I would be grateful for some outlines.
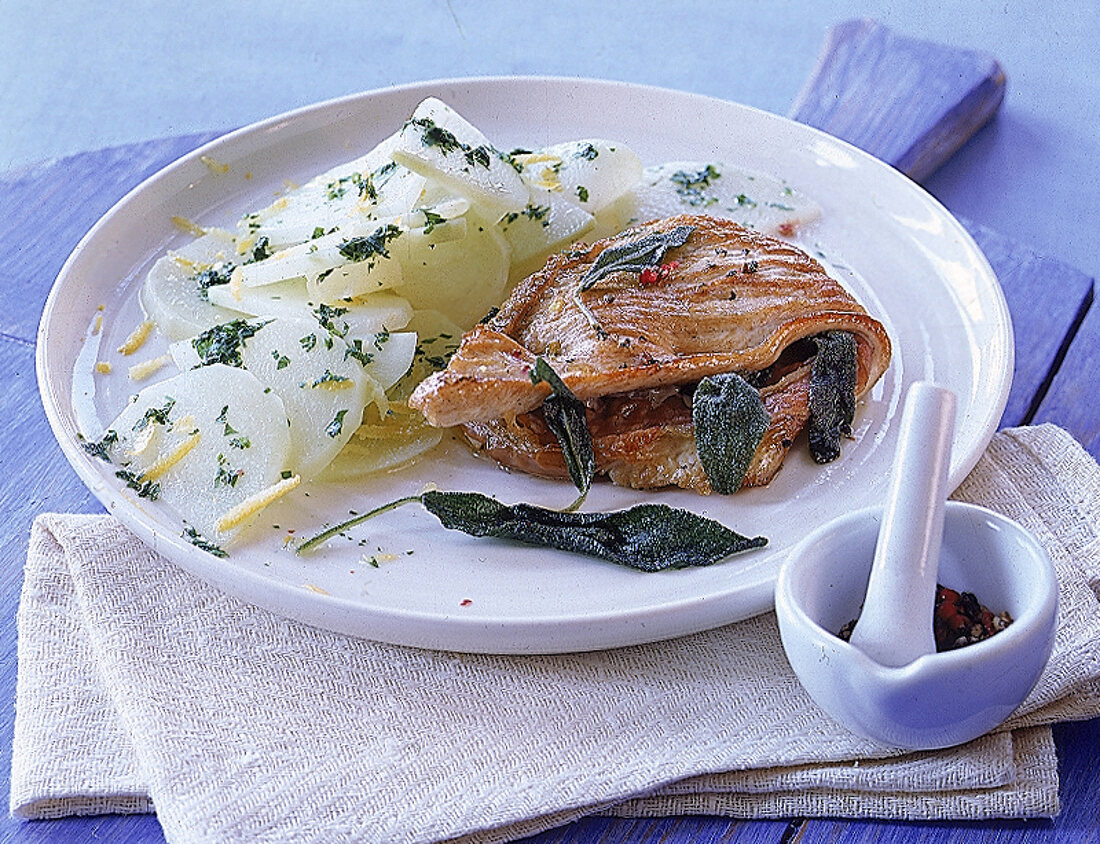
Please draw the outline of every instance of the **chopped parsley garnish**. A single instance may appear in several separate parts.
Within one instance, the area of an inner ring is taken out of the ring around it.
[[[510,225],[522,216],[532,221],[540,221],[544,227],[550,226],[548,218],[551,209],[549,205],[536,205],[528,203],[522,211],[508,213],[502,219],[505,225]]]
[[[710,186],[713,180],[721,177],[720,172],[711,164],[707,164],[703,169],[695,172],[677,171],[670,176],[670,181],[677,186],[676,191],[686,203],[692,206],[709,205],[717,201],[715,197],[706,197],[703,190]]]
[[[333,384],[351,381],[349,378],[334,373],[330,370],[326,369],[323,375],[314,380],[310,386],[314,388],[327,384]]]
[[[347,314],[349,309],[322,303],[314,309],[314,313],[318,320],[323,326],[331,331],[337,331],[332,321]]]
[[[359,190],[359,199],[367,199],[372,202],[376,202],[378,198],[378,192],[371,175],[364,176],[358,173],[352,175],[352,180]]]
[[[384,258],[390,257],[387,247],[390,242],[402,234],[401,229],[393,224],[388,224],[379,228],[370,235],[356,237],[345,240],[338,248],[339,253],[353,263],[368,261],[368,267],[373,268],[375,259],[379,257]]]
[[[467,148],[465,144],[460,143],[453,133],[446,129],[437,125],[431,118],[413,118],[407,124],[422,129],[421,139],[424,146],[437,147],[446,154]]]
[[[374,355],[363,348],[363,342],[359,337],[348,341],[345,351],[344,359],[353,358],[357,360],[364,366],[368,365],[373,359]]]
[[[243,435],[237,436],[239,433],[227,420],[228,405],[222,407],[222,409],[215,421],[223,423],[223,436],[230,438],[229,446],[243,450],[250,447],[251,443],[248,437]]]
[[[479,146],[471,149],[467,149],[464,153],[464,157],[468,164],[472,166],[476,164],[486,168],[490,168],[491,160],[490,148],[484,145]]]
[[[451,334],[441,334],[434,337],[427,337],[420,340],[417,344],[415,352],[415,360],[428,366],[437,371],[445,369],[451,356],[458,349],[458,343]],[[443,349],[427,348],[440,341],[443,341]]]
[[[326,332],[322,341],[327,349],[333,349],[335,336],[345,340],[351,326],[346,320],[339,324],[335,322],[347,313],[349,309],[327,305],[322,303],[313,312],[319,324]],[[315,347],[316,341],[315,335],[308,335],[313,339],[304,338],[300,341],[308,351]],[[306,348],[307,341],[312,344]]]
[[[440,126],[429,118],[413,118],[405,126],[413,126],[421,130],[421,141],[425,147],[438,147],[445,155],[460,152],[469,167],[478,166],[489,168],[494,156],[500,157],[514,165],[512,161],[490,146],[484,144],[474,147],[462,142],[449,130]]]
[[[219,546],[207,540],[201,536],[194,527],[187,525],[181,536],[197,548],[220,558],[224,558],[228,557],[227,552]]]
[[[346,175],[326,184],[326,198],[331,201],[341,199],[346,194],[349,184],[354,185],[358,190],[360,198],[366,196],[373,201],[378,197],[370,176],[365,176],[358,172]]]
[[[262,261],[274,254],[274,250],[271,249],[268,236],[261,236],[253,246],[250,258],[244,263],[254,263]]]
[[[218,466],[214,481],[215,486],[223,485],[225,486],[234,487],[239,479],[244,474],[244,470],[240,469],[234,469],[229,466],[228,461],[222,453],[217,456]]]
[[[290,365],[291,361],[287,356],[282,354],[278,350],[274,349],[272,351],[272,356],[276,363],[276,367],[279,371]]]
[[[424,234],[430,234],[436,226],[444,224],[447,220],[441,215],[428,209],[419,209],[425,218]]]
[[[197,273],[191,277],[197,287],[200,297],[208,302],[208,291],[210,287],[228,284],[235,268],[233,263],[220,261]]]
[[[160,484],[150,481],[143,481],[140,476],[129,470],[125,469],[120,469],[114,474],[119,478],[125,482],[126,486],[134,490],[139,497],[151,500],[155,500],[159,497],[160,489]]]
[[[95,442],[90,442],[86,441],[81,438],[81,446],[88,454],[101,459],[107,462],[112,462],[108,450],[117,444],[119,440],[117,432],[112,429],[108,429],[104,434],[101,439]]]
[[[146,410],[142,417],[138,419],[133,426],[132,431],[139,432],[143,430],[151,423],[166,425],[168,422],[168,416],[175,404],[175,399],[171,397],[166,397],[165,403],[162,407],[158,408],[151,407]]]
[[[371,175],[372,179],[383,186],[392,176],[396,172],[398,167],[397,163],[393,161],[389,161],[377,168]]]
[[[574,153],[574,157],[590,161],[596,159],[600,152],[590,143],[586,143]]]
[[[201,333],[192,340],[192,344],[203,365],[218,363],[239,367],[243,366],[240,351],[246,340],[254,335],[271,321],[250,322],[244,319],[236,319],[209,329]]]
[[[344,419],[349,410],[344,409],[337,412],[334,418],[325,429],[325,433],[332,438],[336,438],[341,434],[343,427]]]
[[[581,202],[588,202],[589,196],[589,192],[587,188],[583,185],[579,185],[576,192],[578,197]]]

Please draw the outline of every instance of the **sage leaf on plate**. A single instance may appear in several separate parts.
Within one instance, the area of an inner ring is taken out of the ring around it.
[[[582,279],[580,285],[580,291],[586,291],[603,279],[619,271],[640,273],[647,268],[660,265],[668,249],[675,247],[682,246],[693,231],[695,227],[680,225],[667,232],[656,232],[626,243],[604,249]]]
[[[582,503],[591,486],[596,467],[593,443],[588,426],[584,405],[565,384],[545,359],[540,356],[530,374],[533,383],[546,382],[553,392],[545,400],[542,407],[545,420],[560,444],[564,461],[572,481],[581,495],[568,509],[574,510]]]
[[[828,463],[838,458],[841,452],[841,439],[850,435],[855,409],[855,391],[857,376],[856,341],[851,333],[843,331],[830,331],[812,337],[818,349],[811,366],[809,399],[810,417],[807,427],[811,456],[819,464]]]
[[[740,488],[753,458],[754,453],[770,423],[770,417],[757,390],[736,373],[725,373],[703,378],[694,392],[692,409],[697,455],[713,490],[720,494],[731,494]]]
[[[766,545],[767,538],[743,536],[715,521],[690,512],[660,504],[647,503],[608,513],[565,512],[524,504],[507,505],[477,492],[427,491],[420,496],[421,504],[447,528],[458,530],[473,536],[499,538],[591,556],[647,572],[713,564],[732,554]]]

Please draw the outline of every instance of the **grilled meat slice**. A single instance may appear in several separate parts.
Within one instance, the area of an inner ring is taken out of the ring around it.
[[[447,368],[423,381],[410,400],[435,426],[463,425],[472,442],[506,465],[539,475],[566,476],[558,449],[538,410],[549,389],[529,378],[537,356],[544,357],[587,408],[599,470],[625,486],[652,487],[673,484],[707,493],[710,487],[695,455],[690,394],[703,377],[732,371],[754,380],[772,420],[754,456],[745,485],[767,484],[781,465],[786,452],[809,417],[809,374],[815,345],[802,341],[827,331],[848,331],[856,339],[856,397],[876,383],[890,361],[890,342],[885,331],[817,262],[792,245],[717,218],[686,215],[645,224],[595,244],[551,257],[545,268],[524,280],[495,315],[466,334]],[[689,226],[687,241],[664,252],[659,272],[613,272],[583,290],[593,264],[608,249],[627,250],[640,239]]]
[[[619,485],[637,488],[656,488],[672,485],[708,494],[710,485],[696,452],[690,394],[670,387],[604,398],[589,403],[587,414],[598,471]],[[569,479],[559,444],[538,409],[516,416],[464,424],[463,431],[476,448],[505,466],[538,476]],[[755,454],[742,486],[765,486],[780,468],[791,445],[808,420],[809,368],[803,367],[785,380],[762,391],[763,402],[772,420]]]

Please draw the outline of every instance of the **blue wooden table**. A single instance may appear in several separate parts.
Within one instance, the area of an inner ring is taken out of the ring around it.
[[[69,251],[100,215],[138,181],[218,133],[201,133],[80,153],[0,175],[0,278],[6,306],[0,314],[0,417],[7,421],[0,429],[0,520],[5,540],[0,549],[0,644],[5,658],[0,673],[0,699],[13,701],[15,681],[15,618],[27,532],[34,516],[43,511],[98,512],[102,510],[68,466],[54,442],[39,403],[34,375],[34,341],[38,318],[49,287]],[[1017,370],[1002,426],[1052,421],[1068,429],[1095,457],[1100,455],[1100,306],[1093,306],[1093,281],[1086,274],[983,226],[983,220],[964,220],[998,273],[1013,316],[1017,349]],[[883,840],[904,841],[1100,841],[1100,720],[1056,726],[1063,812],[1055,821],[1011,821],[961,825],[946,823],[889,823],[793,818],[777,822],[695,817],[648,820],[587,819],[536,837],[537,842],[698,841],[798,842]],[[877,60],[861,50],[881,48],[883,33],[841,29],[831,54],[838,64],[820,68],[791,110],[793,116],[847,138],[923,180],[955,151],[950,140],[966,137],[986,120],[999,102],[996,67],[977,59],[949,55],[965,64],[945,66],[952,83],[948,94],[966,106],[962,111],[935,113],[943,91],[919,103],[919,91],[899,83],[883,94],[881,78],[866,72]],[[0,842],[105,840],[152,842],[164,840],[154,816],[102,817],[26,823],[0,820]],[[7,782],[13,710],[7,704],[0,719],[0,767]],[[848,97],[864,103],[856,118],[842,107]],[[921,113],[913,122],[900,119],[909,107]],[[888,61],[879,70],[887,75],[898,66]],[[938,136],[926,133],[935,126],[944,131]]]

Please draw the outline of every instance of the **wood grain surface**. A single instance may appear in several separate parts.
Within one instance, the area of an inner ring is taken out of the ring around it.
[[[818,64],[792,106],[789,116],[860,146],[919,182],[935,171],[996,113],[1004,97],[1005,75],[997,60],[987,54],[904,36],[874,20],[850,20],[829,29]]]
[[[1065,357],[1052,377],[1050,387],[1039,400],[1033,419],[1035,423],[1050,422],[1063,426],[1096,457],[1100,460],[1100,413],[1097,406],[1100,401],[1100,309],[1093,304],[1084,316],[1071,343],[1066,344]]]

